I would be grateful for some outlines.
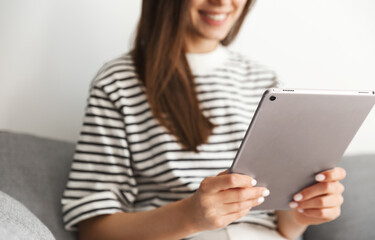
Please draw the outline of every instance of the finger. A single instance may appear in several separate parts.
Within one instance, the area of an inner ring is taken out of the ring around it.
[[[344,190],[344,185],[339,182],[335,181],[337,182],[325,182],[317,183],[311,186],[304,189],[300,192],[294,195],[293,200],[298,202],[310,199],[321,195],[328,194],[342,194]]]
[[[320,219],[322,218],[307,217],[309,216],[304,215],[303,214],[304,213],[299,213],[303,215],[303,216],[304,219],[302,220],[302,224],[309,225],[318,225],[324,223],[322,222],[326,222],[327,221]]]
[[[246,175],[241,174],[237,174],[233,173],[235,174],[227,174],[214,177],[208,177],[203,180],[200,185],[200,189],[204,192],[206,192],[211,193],[220,191],[231,188],[248,188],[253,186],[256,181],[255,181],[250,177]]]
[[[327,195],[323,196],[317,197],[304,201],[298,202],[292,202],[289,204],[291,208],[308,209],[325,208],[329,208],[341,206],[344,200],[342,196],[343,195]]]
[[[328,220],[332,220],[340,216],[341,212],[340,208],[323,208],[321,209],[304,209],[302,213],[304,215],[310,217],[323,219]]]
[[[346,176],[346,170],[340,167],[336,167],[336,168],[322,172],[316,175],[315,178],[316,181],[321,182],[339,181],[344,179]]]
[[[251,208],[259,205],[263,203],[265,199],[263,198],[265,197],[261,197],[257,199],[252,199],[250,200],[237,202],[226,204],[223,205],[221,209],[225,215],[237,213],[247,209],[249,212]]]
[[[229,170],[230,169],[228,169],[224,171],[219,173],[217,176],[219,176],[223,175],[228,174]]]
[[[270,191],[266,188],[262,187],[254,187],[250,188],[237,188],[229,189],[222,191],[218,193],[217,197],[221,202],[226,203],[232,203],[249,200],[253,199],[257,199],[261,197],[265,197],[269,195]]]

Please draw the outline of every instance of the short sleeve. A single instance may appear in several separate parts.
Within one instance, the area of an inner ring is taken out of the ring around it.
[[[77,223],[86,219],[105,214],[112,214],[117,212],[132,211],[132,206],[138,191],[131,162],[131,156],[125,130],[125,124],[122,115],[101,87],[91,84],[83,122],[80,134],[76,145],[68,181],[62,198],[64,226],[66,230],[77,230]]]

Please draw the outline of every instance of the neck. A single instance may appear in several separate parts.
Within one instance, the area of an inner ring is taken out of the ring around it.
[[[219,41],[214,39],[208,39],[189,37],[186,42],[186,52],[189,53],[203,53],[210,52],[216,49],[219,44]]]

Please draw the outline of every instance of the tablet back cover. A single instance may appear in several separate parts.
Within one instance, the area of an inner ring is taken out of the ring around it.
[[[314,176],[319,172],[334,168],[342,157],[346,149],[375,103],[375,97],[373,92],[364,95],[345,92],[327,92],[315,90],[310,93],[302,91],[299,93],[295,90],[268,89],[264,94],[229,172],[245,174],[255,178],[258,182],[257,186],[266,187],[270,190],[270,196],[266,197],[265,202],[259,206],[253,208],[253,210],[277,209],[284,210],[289,209],[289,203],[292,199],[293,195],[306,187],[315,183]],[[277,97],[272,102],[270,96]]]

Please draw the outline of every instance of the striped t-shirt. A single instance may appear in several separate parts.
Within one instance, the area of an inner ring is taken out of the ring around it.
[[[95,216],[120,212],[136,212],[150,210],[187,197],[195,192],[204,178],[214,176],[230,167],[264,91],[268,88],[277,85],[275,73],[222,46],[211,52],[202,54],[187,54],[188,61],[193,73],[200,107],[203,113],[216,126],[208,139],[208,143],[198,146],[199,153],[183,150],[173,135],[153,117],[146,96],[146,89],[136,75],[133,61],[128,53],[104,64],[91,84],[81,131],[76,146],[68,182],[62,198],[64,223],[67,230],[76,230],[78,222]],[[258,224],[275,229],[277,220],[274,211],[250,211],[248,215],[236,221]]]

